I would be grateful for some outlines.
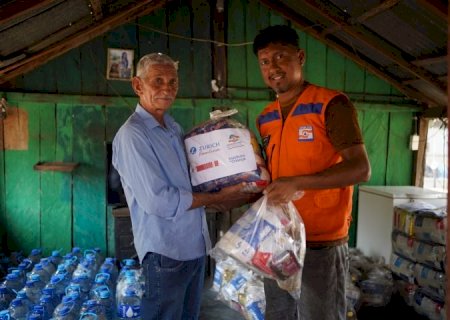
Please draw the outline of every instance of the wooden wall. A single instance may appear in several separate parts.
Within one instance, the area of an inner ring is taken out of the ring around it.
[[[114,251],[111,209],[106,202],[106,143],[111,142],[116,131],[134,109],[136,101],[128,81],[108,81],[105,77],[107,48],[134,49],[136,58],[153,51],[165,52],[180,61],[180,86],[179,97],[171,112],[186,130],[206,119],[212,108],[220,106],[235,107],[239,109],[238,119],[253,129],[256,116],[273,96],[263,83],[250,44],[259,29],[272,24],[288,22],[256,1],[228,0],[226,42],[235,46],[227,46],[228,91],[225,99],[212,99],[211,87],[212,73],[212,44],[197,39],[211,39],[212,33],[209,27],[212,8],[208,1],[194,0],[188,3],[174,1],[166,8],[116,29],[79,47],[35,70],[16,79],[11,88],[2,88],[10,106],[9,112],[20,112],[28,118],[28,126],[24,129],[23,117],[10,116],[5,122],[27,132],[26,149],[8,149],[0,152],[0,231],[4,245],[11,249],[21,249],[27,252],[36,247],[42,247],[48,253],[55,248],[69,250],[71,246],[98,247],[112,255]],[[302,30],[298,30],[302,46],[306,51],[305,75],[308,81],[342,90],[354,99],[372,166],[371,185],[411,185],[414,155],[408,148],[409,137],[413,130],[413,114],[418,109],[414,106],[396,106],[401,94],[389,85],[321,43]],[[33,165],[43,161],[79,162],[79,167],[71,173],[33,170]],[[5,138],[10,139],[13,131],[4,132]],[[351,243],[354,243],[355,229],[351,229]],[[357,191],[353,201],[357,204]]]

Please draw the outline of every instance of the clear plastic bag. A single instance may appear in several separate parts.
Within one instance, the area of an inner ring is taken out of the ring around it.
[[[216,110],[210,114],[210,119],[192,128],[185,136],[184,141],[190,167],[191,182],[194,192],[208,192],[217,191],[222,188],[244,182],[250,183],[246,191],[256,193],[261,192],[270,180],[270,175],[266,168],[256,136],[244,125],[230,117],[238,112],[235,108],[227,111]]]
[[[251,206],[220,240],[210,254],[217,260],[223,260],[230,256],[264,277],[275,279],[280,287],[290,293],[294,299],[300,299],[302,272],[306,247],[304,223],[292,202],[281,206],[271,206],[267,204],[267,197],[263,196]]]

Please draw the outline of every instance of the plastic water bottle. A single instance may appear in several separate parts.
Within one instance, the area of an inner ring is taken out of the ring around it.
[[[117,267],[115,258],[109,257],[107,257],[101,266],[99,271],[102,273],[109,273],[111,276],[111,280],[114,284],[117,280],[118,276],[118,269]]]
[[[53,264],[56,269],[58,265],[63,262],[63,257],[60,252],[60,250],[53,250],[51,256],[49,257],[49,261]]]
[[[47,320],[51,318],[52,315],[55,308],[54,302],[53,298],[49,295],[42,295],[39,301],[39,305],[42,309],[42,316],[43,320]]]
[[[64,255],[63,260],[58,267],[63,264],[65,268],[69,274],[72,274],[76,268],[79,262],[78,257],[70,253]]]
[[[119,295],[117,303],[117,317],[121,320],[130,319],[141,320],[141,298],[138,292],[133,288],[126,288],[123,293]]]
[[[4,310],[7,309],[11,302],[16,296],[16,295],[12,290],[7,288],[3,285],[1,285],[0,288],[0,310]]]
[[[11,290],[15,293],[22,289],[23,285],[17,274],[8,274],[5,279],[2,285]]]
[[[114,295],[112,282],[110,280],[110,274],[108,273],[98,273],[95,277],[94,283],[91,288],[89,295],[91,299],[94,299],[96,294],[96,289],[100,287],[107,286],[112,295]]]
[[[82,248],[77,247],[73,247],[71,253],[72,255],[77,257],[79,261],[83,258],[83,253],[81,249]]]
[[[26,305],[27,309],[30,311],[31,311],[34,305],[32,301],[30,300],[26,294],[26,293],[22,288],[22,290],[18,292],[16,298],[20,298],[21,299],[23,304]]]
[[[9,310],[5,309],[7,310],[4,310],[0,311],[0,320],[9,320],[11,319]]]
[[[33,265],[38,263],[42,257],[42,249],[38,248],[35,248],[34,250],[33,248],[28,258],[32,261]]]
[[[88,257],[84,259],[79,263],[77,267],[73,273],[73,277],[78,277],[83,275],[87,276],[90,280],[93,280],[95,275],[96,270],[95,263],[95,258],[92,256],[88,256]]]
[[[50,318],[44,318],[44,310],[43,306],[39,305],[35,305],[32,310],[29,314],[27,318],[27,320],[47,320]]]
[[[27,281],[25,286],[23,290],[26,294],[33,304],[37,304],[39,301],[41,294],[41,289],[44,289],[41,286],[42,280],[38,279],[35,278],[40,276],[39,275],[35,275],[34,274],[33,279]]]
[[[96,259],[98,263],[98,267],[103,263],[105,259],[101,252],[101,249],[99,247],[95,247],[94,250],[96,254]]]
[[[69,285],[66,289],[66,295],[67,293],[67,289],[68,289],[74,286],[75,290],[79,290],[79,293],[82,299],[82,300],[86,300],[89,298],[89,294],[91,287],[91,280],[87,277],[88,276],[84,274],[79,276],[73,277]]]
[[[38,263],[34,265],[32,272],[28,274],[28,280],[31,280],[31,277],[35,275],[39,275],[40,280],[44,282],[45,285],[50,279],[50,274],[44,269],[42,264],[40,263]]]
[[[81,308],[81,304],[79,296],[75,294],[71,293],[70,295],[64,296],[61,302],[55,309],[53,313],[54,320],[55,319],[76,319],[77,314],[78,315]]]
[[[27,305],[24,304],[21,298],[15,298],[11,303],[8,310],[10,315],[12,319],[19,320],[26,320],[27,317],[29,313],[29,309]]]
[[[18,280],[22,285],[22,287],[25,283],[27,279],[25,273],[22,269],[18,267],[11,271],[12,274],[16,274],[18,278]]]
[[[108,319],[113,319],[114,315],[115,305],[114,299],[107,285],[103,286],[101,286],[95,289],[94,300],[95,300],[104,308],[105,314]]]
[[[52,264],[49,258],[43,258],[40,260],[40,264],[41,264],[43,269],[49,274],[49,278],[54,274],[56,270],[56,266]]]
[[[64,274],[57,274],[53,275],[49,283],[45,286],[43,290],[48,289],[46,288],[53,289],[53,293],[56,298],[56,300],[60,300],[64,296],[66,287],[69,283],[69,277],[71,276],[66,273],[66,275]],[[65,276],[68,275],[67,277]]]

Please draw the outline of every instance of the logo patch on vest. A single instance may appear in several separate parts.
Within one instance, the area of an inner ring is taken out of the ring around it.
[[[309,125],[305,125],[307,126],[300,126],[298,130],[298,141],[302,142],[303,141],[313,141],[314,139],[313,127]]]

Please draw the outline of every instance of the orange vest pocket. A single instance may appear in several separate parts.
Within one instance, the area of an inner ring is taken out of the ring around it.
[[[332,189],[330,190],[326,190],[317,192],[314,196],[314,202],[315,206],[322,209],[335,207],[335,206],[339,205],[341,197],[341,190],[339,189]]]

